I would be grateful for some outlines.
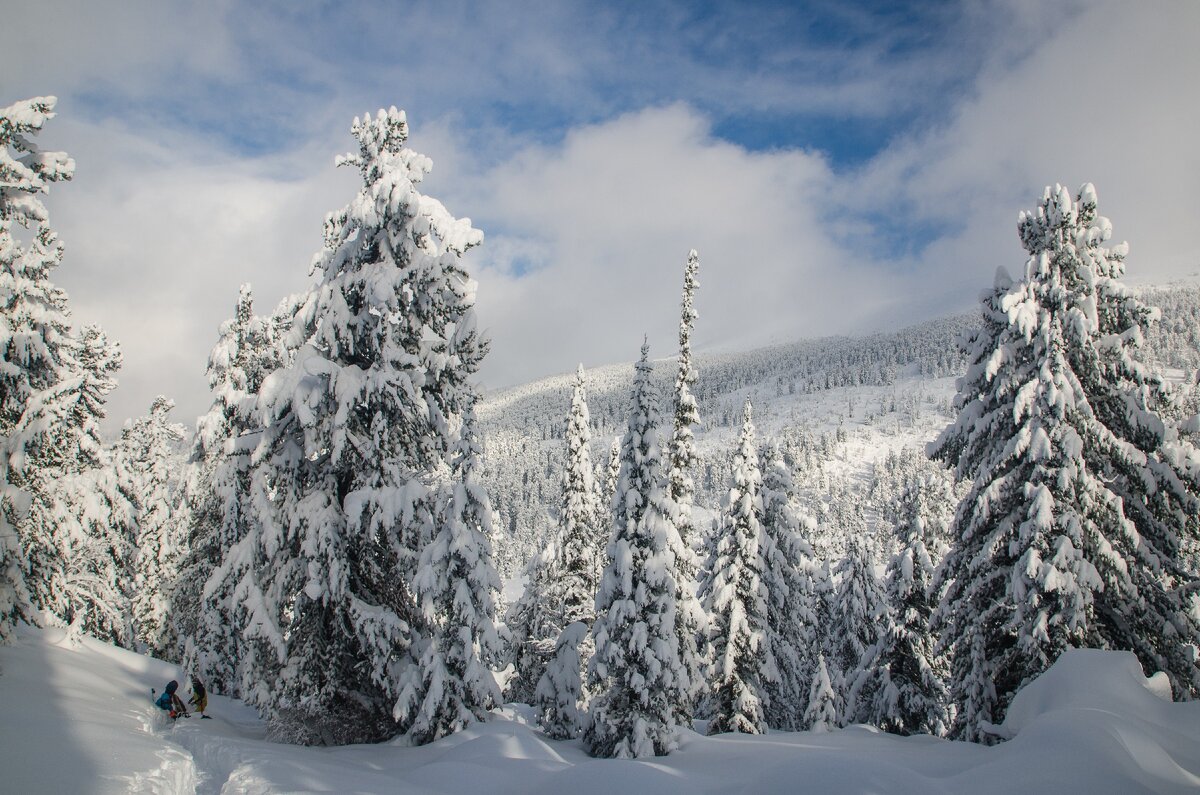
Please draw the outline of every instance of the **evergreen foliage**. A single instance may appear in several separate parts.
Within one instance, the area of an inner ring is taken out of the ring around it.
[[[1158,416],[1162,384],[1138,359],[1145,330],[1158,315],[1121,285],[1127,245],[1106,247],[1112,224],[1098,213],[1095,189],[1086,184],[1074,199],[1063,187],[1048,188],[1035,211],[1021,213],[1017,229],[1028,256],[1022,280],[1013,282],[1002,272],[982,300],[983,325],[961,341],[970,361],[955,403],[959,418],[929,447],[932,455],[950,463],[972,484],[954,519],[955,542],[939,577],[945,591],[934,622],[952,655],[958,736],[988,740],[992,725],[1001,722],[1017,688],[1047,668],[1069,646],[1133,650],[1147,671],[1165,671],[1177,697],[1195,697],[1200,681],[1193,653],[1200,634],[1193,602],[1194,578],[1180,563],[1181,535],[1195,536],[1200,516],[1198,477],[1185,466],[1195,453]]]
[[[137,524],[132,613],[136,640],[150,656],[177,661],[178,637],[174,617],[174,592],[186,552],[186,536],[179,515],[182,462],[177,448],[185,438],[185,427],[170,421],[169,414],[175,403],[161,395],[153,400],[148,415],[127,422],[114,452],[117,476],[125,493],[130,494],[136,510]]]
[[[674,523],[676,509],[667,492],[664,444],[660,435],[658,405],[650,380],[652,369],[645,344],[635,372],[627,430],[622,440],[620,473],[614,502],[614,527],[607,549],[608,560],[596,599],[597,614],[593,630],[596,648],[588,674],[600,690],[590,703],[591,722],[584,734],[584,747],[591,755],[605,757],[641,757],[666,754],[677,745],[676,731],[679,708],[694,690],[684,661],[685,647],[693,641],[692,635],[681,635],[678,617],[679,561],[686,553]]]
[[[538,722],[547,735],[554,739],[572,739],[578,736],[586,718],[586,712],[579,707],[584,695],[581,673],[585,661],[580,652],[589,635],[589,627],[585,622],[577,621],[567,625],[560,634],[555,647],[554,657],[547,666],[537,685],[535,694]]]
[[[480,714],[487,679],[476,657],[489,651],[477,629],[491,621],[489,588],[488,556],[478,528],[491,518],[481,486],[463,480],[473,469],[473,443],[464,442],[464,417],[476,397],[469,380],[487,349],[474,328],[474,283],[459,264],[462,253],[483,240],[467,219],[455,220],[440,202],[420,194],[416,187],[431,168],[430,160],[407,147],[408,127],[404,114],[394,108],[353,121],[359,151],[337,160],[359,170],[364,185],[353,201],[325,219],[325,245],[312,264],[320,283],[298,300],[287,332],[288,362],[265,379],[257,397],[263,434],[252,459],[251,499],[255,504],[258,549],[246,557],[258,574],[254,588],[238,588],[239,608],[252,623],[242,679],[262,683],[252,697],[264,710],[275,736],[305,743],[344,743],[385,739],[410,730],[417,741],[430,739]],[[448,638],[446,589],[438,583],[452,572],[453,607],[481,623],[460,628],[466,637]],[[474,678],[463,684],[435,681],[437,667]],[[453,567],[435,576],[421,570],[434,564]],[[464,560],[478,567],[462,580]]]
[[[879,642],[890,630],[891,618],[886,594],[875,573],[875,565],[867,544],[862,536],[860,519],[847,515],[840,518],[842,525],[850,531],[846,556],[838,563],[834,575],[838,585],[830,606],[830,622],[827,640],[834,671],[829,674],[844,703],[840,723],[844,725],[867,719],[863,708],[870,702],[878,685],[879,662],[877,658]]]
[[[764,710],[767,683],[780,681],[769,637],[767,584],[763,581],[764,563],[762,484],[750,400],[746,401],[738,449],[734,452],[732,480],[726,502],[715,524],[700,592],[709,616],[709,635],[714,658],[710,675],[709,734],[734,731],[761,735],[766,729]]]
[[[871,702],[864,705],[864,720],[887,731],[904,735],[919,733],[942,735],[949,729],[948,696],[944,682],[943,660],[935,653],[935,640],[930,629],[930,619],[936,599],[931,593],[935,568],[926,543],[925,511],[921,481],[916,481],[901,497],[900,512],[903,520],[897,530],[902,549],[889,561],[885,576],[885,584],[892,612],[874,658],[876,682],[871,691]]]
[[[765,719],[768,726],[778,730],[799,731],[801,719],[807,709],[812,673],[816,663],[814,651],[819,645],[817,606],[820,600],[818,589],[819,566],[809,540],[816,530],[815,521],[801,513],[796,503],[792,472],[776,443],[768,447],[762,474],[762,577],[767,593],[766,614],[767,636],[771,656],[775,660],[778,679],[766,681]]]
[[[467,407],[460,439],[453,453],[452,484],[442,498],[435,535],[423,548],[414,587],[427,635],[414,642],[413,652],[418,664],[407,671],[394,717],[408,728],[408,735],[417,743],[425,744],[457,731],[480,719],[500,700],[500,690],[489,667],[499,662],[501,647],[495,624],[495,595],[501,586],[491,559],[492,512],[488,496],[479,479],[481,447],[475,434],[474,410]]]

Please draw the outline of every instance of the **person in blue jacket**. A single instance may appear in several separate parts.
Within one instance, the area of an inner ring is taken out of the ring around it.
[[[156,705],[161,709],[168,712],[170,718],[175,719],[181,716],[186,717],[190,716],[184,704],[177,694],[178,686],[178,681],[172,680],[167,685],[163,694],[156,699]]]

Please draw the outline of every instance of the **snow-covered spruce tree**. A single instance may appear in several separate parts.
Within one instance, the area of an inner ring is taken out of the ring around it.
[[[136,641],[152,656],[175,661],[178,641],[173,613],[173,597],[182,563],[186,556],[186,538],[180,514],[182,456],[177,449],[186,437],[186,429],[168,418],[175,402],[159,395],[153,401],[148,415],[127,421],[114,451],[114,463],[122,490],[131,496],[136,508],[137,525],[132,614]]]
[[[1020,686],[1046,669],[1069,646],[1131,649],[1148,671],[1164,670],[1177,697],[1194,697],[1200,687],[1200,671],[1192,659],[1200,630],[1187,602],[1196,584],[1179,562],[1180,534],[1195,534],[1200,517],[1196,481],[1176,466],[1189,451],[1164,425],[1154,408],[1161,384],[1136,358],[1144,329],[1157,315],[1120,285],[1127,246],[1105,247],[1112,225],[1098,213],[1094,189],[1086,184],[1074,200],[1064,188],[1047,189],[1035,212],[1021,214],[1017,229],[1028,255],[1023,279],[1014,283],[1002,272],[983,298],[983,325],[961,343],[970,360],[955,403],[959,418],[929,447],[932,455],[955,465],[957,474],[972,484],[953,521],[956,542],[939,573],[944,593],[934,620],[952,657],[952,679],[957,703],[956,734],[969,739],[987,740]]]
[[[536,559],[537,569],[531,572],[529,595],[514,618],[522,646],[509,687],[509,694],[523,695],[533,686],[532,699],[538,701],[536,689],[544,675],[551,651],[562,664],[561,634],[568,624],[581,621],[590,628],[594,620],[596,592],[600,573],[600,562],[607,533],[596,487],[590,455],[590,428],[583,369],[580,365],[575,380],[565,433],[566,462],[556,538],[547,548],[553,560]],[[593,651],[589,634],[574,651],[586,666]],[[564,672],[556,674],[560,682]]]
[[[944,735],[949,727],[948,696],[944,680],[943,660],[934,652],[936,644],[930,629],[930,619],[936,598],[931,592],[935,567],[927,548],[921,481],[914,481],[901,496],[898,533],[901,549],[889,562],[885,576],[885,584],[894,619],[885,623],[888,631],[879,641],[875,661],[877,679],[870,701],[860,713],[864,720],[889,732],[904,735],[916,733]]]
[[[707,649],[701,648],[707,636],[704,630],[706,619],[695,596],[697,569],[695,549],[699,540],[692,514],[695,501],[695,489],[692,473],[699,462],[695,449],[693,426],[699,423],[698,405],[691,391],[698,376],[692,364],[691,337],[694,323],[698,316],[693,301],[698,282],[699,257],[695,250],[690,250],[685,269],[679,332],[679,359],[675,385],[673,429],[670,445],[667,477],[669,497],[677,507],[676,525],[683,543],[684,555],[677,563],[680,571],[677,620],[680,634],[690,634],[695,640],[680,650],[693,690],[678,706],[678,721],[685,726],[690,724],[696,700],[702,689],[701,678]]]
[[[404,114],[395,108],[355,120],[352,129],[360,150],[337,161],[359,170],[364,186],[349,204],[325,219],[325,247],[314,257],[313,270],[320,282],[298,302],[288,335],[290,362],[266,378],[259,393],[263,438],[253,455],[252,494],[260,527],[257,588],[261,595],[243,594],[238,607],[259,615],[251,661],[243,665],[243,681],[267,682],[254,695],[275,736],[312,745],[382,740],[412,729],[421,740],[449,725],[409,706],[425,704],[427,692],[405,690],[408,666],[422,686],[431,683],[425,662],[483,677],[474,642],[451,667],[441,628],[452,616],[439,614],[435,626],[417,603],[418,597],[442,610],[442,594],[422,567],[451,561],[425,548],[431,543],[447,545],[446,532],[477,541],[469,522],[488,518],[479,485],[459,482],[463,417],[475,398],[469,380],[487,349],[474,329],[474,283],[460,265],[461,253],[483,240],[467,219],[455,220],[439,201],[419,194],[417,186],[431,167],[429,159],[407,147],[408,127]],[[453,580],[464,610],[486,617],[488,577]],[[484,708],[473,685],[442,682],[440,693],[458,693],[466,700],[451,721],[468,718]],[[263,644],[274,644],[274,662]]]
[[[547,735],[555,739],[572,739],[578,736],[585,721],[586,713],[579,707],[584,696],[581,672],[585,662],[582,658],[580,650],[588,640],[590,627],[584,622],[578,621],[567,625],[560,634],[556,643],[554,657],[546,667],[535,691],[535,701],[539,723]]]
[[[843,710],[842,700],[832,684],[823,653],[818,652],[808,696],[808,703],[800,722],[803,730],[824,733],[840,727]]]
[[[687,552],[673,522],[676,511],[667,491],[663,441],[660,434],[658,402],[651,383],[652,366],[648,359],[648,346],[643,345],[641,359],[636,365],[627,430],[622,440],[620,473],[614,501],[613,531],[607,550],[607,563],[596,599],[597,616],[592,630],[596,648],[588,674],[599,691],[590,704],[590,724],[583,735],[584,747],[594,757],[639,757],[668,754],[676,745],[678,708],[693,692],[682,650],[692,636],[681,637],[678,618],[679,562]]]
[[[561,606],[552,600],[559,576],[558,568],[560,557],[557,540],[553,538],[526,566],[526,585],[521,597],[508,608],[505,617],[508,639],[508,658],[514,669],[504,686],[505,701],[529,704],[534,704],[536,688],[553,654],[558,634],[561,630]]]
[[[240,695],[237,679],[241,645],[232,594],[246,573],[244,550],[237,547],[249,533],[247,525],[251,520],[249,439],[259,427],[252,403],[265,376],[283,363],[275,348],[270,322],[254,314],[252,289],[245,283],[240,289],[234,316],[221,325],[219,339],[209,355],[207,374],[214,400],[208,412],[197,420],[184,496],[188,504],[188,551],[176,590],[177,620],[184,647],[179,651],[186,670],[198,672],[210,691],[227,695]]]
[[[33,548],[54,549],[48,556],[43,550],[40,557],[49,563],[37,585],[43,589],[37,601],[57,619],[71,625],[73,635],[86,633],[125,647],[133,645],[130,605],[136,537],[135,507],[128,492],[119,481],[101,437],[99,421],[105,417],[105,398],[116,386],[115,374],[122,362],[121,350],[96,325],[83,328],[71,349],[68,377],[55,389],[54,460],[41,468],[34,506],[29,515],[29,538],[40,540]]]
[[[891,617],[886,593],[875,573],[875,567],[863,529],[861,517],[842,516],[839,523],[849,533],[847,552],[836,568],[837,590],[831,604],[830,626],[828,631],[830,675],[844,702],[841,725],[865,720],[864,707],[870,703],[875,690],[880,685],[877,656],[878,642],[890,631]]]
[[[732,461],[732,481],[711,536],[700,594],[709,617],[709,636],[714,658],[709,678],[708,712],[710,716],[709,734],[733,731],[756,734],[765,732],[764,704],[768,701],[766,685],[779,680],[767,625],[769,596],[763,578],[762,484],[750,400],[746,401],[739,444]]]
[[[611,510],[612,501],[615,494],[620,470],[620,437],[614,437],[610,448],[605,477],[602,508],[607,508]]]
[[[49,280],[50,271],[61,261],[64,249],[49,225],[47,210],[38,196],[49,191],[50,183],[71,179],[75,162],[63,152],[42,152],[33,140],[54,115],[55,97],[36,97],[0,109],[0,300],[4,301],[0,321],[0,562],[0,643],[9,638],[16,621],[35,621],[34,607],[26,584],[27,570],[22,529],[29,511],[31,483],[38,471],[38,449],[47,430],[39,409],[45,392],[54,389],[63,377],[65,347],[71,344],[66,294]]]
[[[767,639],[780,677],[766,683],[765,719],[768,726],[775,729],[793,731],[801,729],[800,721],[807,708],[812,674],[816,664],[815,652],[821,642],[817,630],[817,605],[820,599],[817,589],[818,565],[809,539],[816,531],[815,521],[801,514],[796,502],[792,473],[776,443],[767,448],[762,478],[762,537],[763,581],[767,590]]]
[[[451,484],[439,495],[440,509],[435,534],[422,551],[414,589],[428,634],[413,643],[417,664],[407,670],[405,682],[394,711],[396,719],[408,727],[409,736],[417,743],[431,742],[484,718],[485,712],[500,701],[500,689],[489,666],[499,663],[501,647],[495,624],[495,596],[501,585],[491,557],[492,509],[480,479],[482,448],[475,434],[474,411],[468,406],[454,455]]]
[[[566,448],[566,464],[558,526],[560,563],[558,567],[562,626],[577,621],[583,621],[590,626],[594,618],[595,595],[601,570],[601,559],[607,539],[607,525],[594,478],[590,449],[591,435],[583,368],[580,364],[576,375],[565,433]]]

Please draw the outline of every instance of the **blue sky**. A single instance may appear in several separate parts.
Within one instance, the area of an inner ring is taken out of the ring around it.
[[[81,322],[99,322],[126,347],[126,365],[112,411],[116,419],[142,412],[159,391],[175,398],[187,423],[207,406],[203,362],[244,281],[253,283],[261,312],[306,285],[324,214],[351,200],[354,176],[332,169],[333,155],[349,148],[352,116],[394,104],[409,112],[413,146],[436,164],[423,189],[486,232],[486,242],[467,262],[479,282],[479,315],[494,344],[481,378],[490,387],[634,357],[645,332],[656,356],[672,354],[682,268],[689,248],[701,250],[699,347],[737,348],[797,337],[884,329],[969,306],[1000,265],[1019,273],[1023,260],[1014,232],[1016,213],[1036,202],[1045,184],[1095,182],[1118,238],[1131,241],[1130,281],[1163,281],[1200,270],[1200,247],[1188,231],[1200,211],[1199,110],[1194,100],[1200,4],[1189,2],[923,2],[697,3],[95,2],[44,0],[4,10],[0,37],[0,105],[39,93],[59,96],[59,114],[43,135],[43,145],[68,150],[79,163],[75,182],[56,187],[49,204],[69,254],[58,274]]]

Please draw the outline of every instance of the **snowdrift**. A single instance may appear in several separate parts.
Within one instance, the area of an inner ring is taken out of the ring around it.
[[[0,791],[16,793],[262,793],[285,792],[492,793],[765,793],[806,791],[828,793],[1006,793],[1017,792],[1178,793],[1200,791],[1200,702],[1170,703],[1157,676],[1147,680],[1130,653],[1074,650],[1018,694],[1000,731],[1010,741],[987,748],[922,736],[901,739],[861,726],[827,734],[781,733],[761,737],[684,735],[680,750],[667,757],[640,761],[589,759],[576,742],[552,742],[527,722],[528,711],[515,705],[498,712],[489,722],[428,746],[413,749],[398,743],[328,749],[291,747],[267,742],[251,709],[215,695],[210,702],[211,721],[181,720],[172,726],[150,703],[150,689],[184,677],[177,667],[87,639],[73,647],[59,630],[24,629],[12,646],[0,648]]]

